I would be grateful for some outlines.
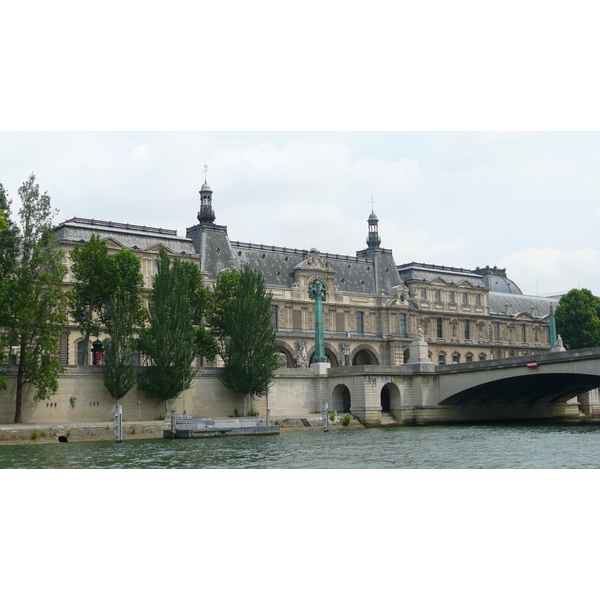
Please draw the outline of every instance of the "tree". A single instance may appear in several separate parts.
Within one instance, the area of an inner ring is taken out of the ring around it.
[[[569,349],[576,349],[600,346],[600,298],[594,296],[589,289],[573,289],[561,297],[555,312],[557,331],[561,336],[565,345]]]
[[[212,359],[210,341],[201,323],[207,293],[203,290],[201,274],[195,263],[171,260],[165,250],[161,248],[157,274],[154,279],[152,291],[149,298],[149,326],[140,332],[139,344],[140,350],[151,360],[140,380],[139,387],[147,392],[149,396],[160,398],[165,401],[165,410],[168,411],[168,400],[177,397],[185,389],[189,389],[197,369],[192,366],[195,356],[200,353]]]
[[[209,322],[218,336],[220,344],[220,353],[225,365],[220,377],[225,386],[234,391],[246,395],[245,412],[249,411],[249,398],[267,395],[269,385],[279,364],[274,331],[271,319],[271,294],[266,292],[264,279],[261,273],[256,273],[246,264],[239,274],[231,271],[222,273],[215,286],[213,313]]]
[[[17,225],[11,221],[10,201],[1,182],[0,185],[0,212],[2,219],[0,226],[0,364],[5,359],[3,349],[7,340],[6,333],[11,315],[10,292],[10,287],[15,274],[19,249],[19,231]],[[0,373],[0,389],[6,389],[6,381],[2,373]]]
[[[74,321],[78,323],[85,342],[84,346],[86,350],[83,354],[83,364],[89,364],[89,341],[91,336],[99,336],[102,323],[100,316],[105,303],[112,290],[107,289],[111,284],[109,273],[109,261],[108,248],[106,242],[100,239],[99,235],[94,234],[89,241],[80,246],[75,247],[70,253],[71,263],[71,269],[74,285],[69,294],[69,303],[70,313]]]
[[[144,323],[145,313],[141,301],[143,286],[140,261],[131,250],[123,249],[110,256],[106,242],[97,235],[92,235],[91,239],[71,251],[72,270],[74,285],[69,295],[71,316],[79,325],[85,341],[84,365],[89,363],[89,341],[91,336],[98,337],[103,326],[109,327],[110,315],[109,309],[110,299],[116,295],[121,295],[120,310],[127,310],[130,314],[133,327],[140,326]]]
[[[104,384],[111,395],[117,402],[122,398],[132,389],[136,382],[136,373],[134,359],[134,352],[135,348],[134,333],[136,325],[134,312],[130,310],[130,300],[127,293],[117,293],[110,300],[111,317],[110,322],[110,337],[105,344],[103,378]]]
[[[16,387],[15,423],[22,423],[22,403],[24,386],[30,384],[35,388],[34,401],[47,399],[58,390],[57,373],[64,371],[58,356],[60,334],[66,331],[67,321],[67,300],[62,287],[66,269],[62,262],[62,254],[57,250],[58,241],[52,229],[51,219],[53,214],[48,193],[40,194],[39,185],[35,183],[35,177],[33,173],[18,190],[22,206],[19,212],[21,227],[19,238],[19,255],[13,278],[8,283],[8,300],[10,315],[6,324],[8,343],[19,347],[19,360]]]

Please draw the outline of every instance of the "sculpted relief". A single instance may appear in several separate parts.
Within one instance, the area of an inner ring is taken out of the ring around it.
[[[309,368],[309,359],[307,351],[306,341],[300,341],[295,343],[295,352],[294,359],[298,368]]]

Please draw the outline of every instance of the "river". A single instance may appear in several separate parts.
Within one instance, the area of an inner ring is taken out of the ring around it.
[[[65,444],[57,443],[0,445],[0,469],[169,469],[529,469],[594,469],[600,467],[600,423],[550,424],[515,423],[385,428],[320,430],[283,433],[277,436],[264,436],[174,440],[153,439],[127,440],[120,444],[113,441],[76,441]]]

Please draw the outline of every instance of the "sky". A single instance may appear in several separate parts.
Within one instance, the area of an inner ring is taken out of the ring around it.
[[[57,223],[75,216],[174,229],[181,235],[196,222],[200,189],[205,177],[213,190],[213,206],[218,224],[228,225],[229,239],[351,255],[366,246],[367,219],[373,207],[378,217],[382,246],[393,251],[397,265],[413,261],[471,269],[487,265],[502,267],[526,294],[550,294],[584,286],[600,296],[600,257],[597,232],[600,224],[600,134],[596,132],[95,132],[4,132],[0,133],[0,179],[14,201],[13,212],[19,210],[18,188],[32,171],[58,211]]]

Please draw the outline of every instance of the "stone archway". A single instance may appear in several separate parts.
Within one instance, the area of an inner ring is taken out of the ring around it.
[[[280,361],[280,367],[293,368],[294,366],[294,360],[292,354],[288,350],[281,346],[277,346],[277,352],[279,353]]]
[[[382,387],[380,394],[382,412],[390,413],[401,408],[401,396],[400,391],[397,385],[393,383],[387,383]]]
[[[349,389],[346,385],[342,384],[338,384],[334,389],[332,393],[331,404],[331,410],[339,412],[343,412],[348,413],[351,409],[351,394]]]
[[[380,364],[374,351],[366,347],[361,348],[357,349],[352,358],[352,366],[363,365],[376,365]]]
[[[337,357],[334,351],[327,347],[326,344],[325,351],[325,355],[329,364],[333,368],[337,368],[339,365]],[[309,365],[314,363],[315,354],[313,350],[310,355]]]
[[[280,367],[294,368],[295,366],[294,353],[293,349],[290,345],[283,341],[279,340],[276,341],[277,347],[277,351],[280,356]]]

